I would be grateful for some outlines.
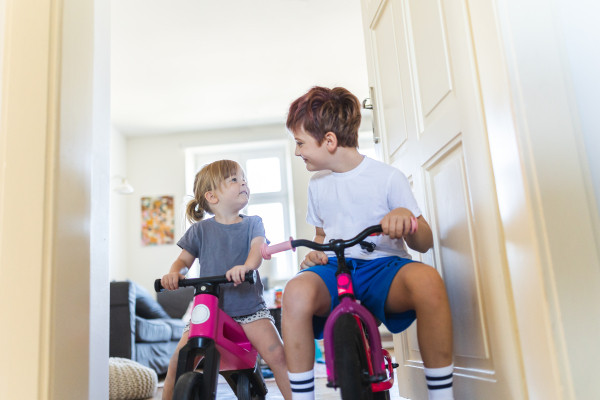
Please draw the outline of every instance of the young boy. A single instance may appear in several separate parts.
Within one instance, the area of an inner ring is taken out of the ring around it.
[[[307,222],[316,227],[315,241],[322,243],[334,239],[349,239],[371,225],[382,224],[383,235],[368,239],[377,245],[372,254],[356,246],[345,250],[346,261],[352,271],[356,297],[393,333],[402,332],[417,318],[418,340],[424,364],[430,400],[453,399],[452,386],[453,367],[452,358],[452,325],[449,305],[443,281],[434,268],[411,260],[404,243],[418,252],[425,252],[433,246],[432,231],[421,213],[404,174],[391,166],[362,156],[358,151],[358,131],[361,119],[359,100],[344,88],[314,87],[291,105],[286,125],[296,141],[295,155],[303,159],[309,171],[318,171],[311,179],[309,185]],[[311,251],[300,265],[303,270],[286,285],[283,300],[282,329],[285,353],[294,400],[314,400],[314,337],[321,338],[325,319],[338,303],[335,275],[336,269],[328,257],[335,259],[333,254]],[[410,236],[411,216],[418,217],[418,230]]]

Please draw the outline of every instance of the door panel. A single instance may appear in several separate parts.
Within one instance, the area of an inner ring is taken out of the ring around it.
[[[379,85],[380,91],[379,111],[384,115],[383,125],[387,140],[388,151],[393,154],[407,139],[407,132],[405,120],[399,71],[398,54],[392,4],[388,4],[381,12],[372,30],[372,40],[374,44],[373,48],[376,54],[376,64],[377,74],[386,85]]]
[[[412,0],[408,2],[410,6],[411,23],[415,55],[414,56],[416,75],[418,81],[417,100],[420,106],[418,107],[421,120],[428,117],[431,113],[444,99],[452,91],[451,76],[447,51],[447,41],[444,24],[441,19],[440,3],[436,0]]]
[[[362,0],[370,83],[375,93],[372,99],[377,107],[376,119],[381,136],[385,161],[402,170],[410,179],[417,200],[434,233],[434,249],[419,257],[422,261],[435,267],[444,278],[451,307],[454,333],[455,399],[519,399],[526,398],[510,288],[506,274],[502,232],[497,225],[498,209],[475,63],[469,17],[464,0]],[[423,364],[417,341],[416,323],[407,330],[394,337],[397,361],[401,364],[398,373],[400,396],[412,399],[427,399],[427,388],[422,370]]]
[[[436,242],[434,254],[439,269],[446,283],[451,310],[461,310],[453,313],[455,367],[491,370],[490,354],[484,320],[477,251],[475,239],[470,198],[468,191],[462,144],[459,137],[424,167],[427,193],[434,210],[432,217]]]

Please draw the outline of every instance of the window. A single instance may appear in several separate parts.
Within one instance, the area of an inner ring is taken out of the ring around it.
[[[230,145],[198,147],[186,149],[186,194],[193,196],[193,183],[195,175],[204,165],[222,159],[228,159],[238,162],[245,170],[251,195],[248,205],[242,212],[248,215],[257,215],[262,218],[267,238],[274,244],[284,241],[295,234],[295,224],[293,210],[293,193],[289,176],[291,177],[288,141],[268,141]],[[275,255],[270,261],[264,261],[260,270],[262,276],[268,276],[271,282],[289,279],[297,270],[297,261],[292,252],[286,252]]]

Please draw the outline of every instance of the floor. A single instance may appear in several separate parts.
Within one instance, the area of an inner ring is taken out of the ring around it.
[[[315,394],[316,400],[341,400],[340,391],[328,388],[326,386],[327,381],[325,377],[315,379]],[[223,381],[224,382],[218,384],[217,395],[217,399],[222,400],[237,400],[237,398],[227,383]],[[265,399],[272,400],[284,400],[274,380],[267,381],[268,393]],[[395,378],[394,385],[390,390],[390,400],[407,400],[399,396],[397,380]],[[152,400],[160,400],[162,395],[162,388],[159,388],[158,391]],[[320,376],[317,372],[316,376]]]

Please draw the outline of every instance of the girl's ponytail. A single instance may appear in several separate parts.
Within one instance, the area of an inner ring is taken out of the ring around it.
[[[205,210],[200,205],[196,198],[194,198],[187,204],[186,211],[186,217],[189,222],[192,223],[200,221],[204,218],[205,214]]]

